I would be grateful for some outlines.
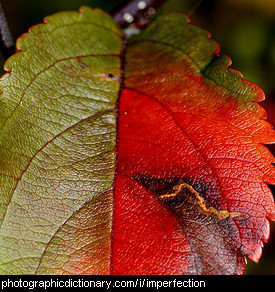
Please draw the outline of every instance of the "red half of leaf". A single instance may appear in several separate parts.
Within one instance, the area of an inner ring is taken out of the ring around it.
[[[267,241],[269,236],[269,223],[267,219],[275,220],[274,200],[267,183],[275,183],[274,158],[262,144],[275,142],[275,134],[270,125],[264,121],[265,111],[255,102],[264,99],[263,92],[256,85],[243,80],[240,73],[228,68],[231,63],[229,57],[219,56],[219,48],[216,43],[210,40],[207,33],[189,24],[185,16],[178,14],[170,14],[160,17],[137,37],[130,41],[127,48],[125,66],[125,82],[119,102],[119,108],[117,173],[115,195],[112,256],[113,274],[240,274],[245,271],[245,256],[257,262],[261,255],[262,243]],[[161,199],[162,194],[172,193],[174,188],[182,182],[186,183],[193,192],[198,194],[209,210],[217,210],[213,212],[205,212],[197,198],[190,199],[191,193],[169,203]],[[226,211],[228,216],[221,219],[214,212]]]

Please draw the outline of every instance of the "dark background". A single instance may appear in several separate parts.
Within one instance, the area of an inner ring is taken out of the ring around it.
[[[233,62],[231,67],[243,73],[245,79],[252,81],[262,88],[266,95],[266,100],[260,104],[266,109],[268,116],[268,121],[275,126],[275,0],[167,0],[160,10],[175,11],[180,11],[189,14],[191,18],[191,22],[211,32],[212,38],[220,44],[222,53],[230,56]],[[1,3],[6,15],[11,31],[13,38],[16,39],[23,33],[27,31],[30,26],[42,22],[45,16],[64,10],[76,10],[82,5],[87,5],[93,7],[98,7],[106,11],[110,11],[121,1],[117,0],[43,0],[39,1],[35,0],[2,0]],[[275,275],[275,223],[271,223],[271,236],[269,241],[265,246],[263,250],[263,255],[258,264],[248,261],[247,271],[246,274],[270,274]],[[268,148],[275,154],[275,145],[272,145]],[[1,69],[4,61],[0,55]],[[275,188],[271,187],[274,195],[275,193]]]

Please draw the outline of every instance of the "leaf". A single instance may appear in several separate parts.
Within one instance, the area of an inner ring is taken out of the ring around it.
[[[274,158],[262,144],[275,142],[275,134],[270,125],[264,121],[265,111],[256,103],[265,97],[256,85],[243,80],[240,73],[228,68],[231,64],[229,57],[219,56],[219,46],[209,38],[208,33],[190,24],[186,16],[172,13],[159,16],[141,33],[125,42],[123,34],[108,14],[82,6],[80,12],[64,12],[46,18],[45,23],[34,27],[17,41],[18,52],[5,63],[5,70],[9,72],[2,77],[0,150],[1,172],[1,191],[0,273],[6,274],[242,274],[245,269],[245,256],[257,262],[261,255],[262,244],[269,238],[269,220],[275,220],[274,200],[267,184],[275,184]]]

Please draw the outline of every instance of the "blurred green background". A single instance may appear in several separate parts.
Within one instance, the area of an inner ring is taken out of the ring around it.
[[[190,15],[192,23],[196,24],[210,32],[213,39],[219,43],[221,48],[221,53],[230,56],[233,62],[231,67],[243,73],[245,79],[252,81],[262,88],[266,95],[266,100],[261,103],[267,110],[268,116],[267,120],[275,126],[275,0],[167,0],[162,6],[160,10],[185,12]],[[111,11],[116,5],[123,1],[115,0],[31,0],[2,0],[1,3],[6,15],[11,31],[13,38],[16,39],[23,33],[27,31],[30,26],[42,22],[45,16],[64,10],[76,10],[82,5],[88,5],[92,7],[99,7],[106,11]],[[275,275],[275,224],[271,223],[271,236],[269,241],[265,246],[263,250],[263,255],[258,265],[249,261],[246,274],[270,274]],[[275,146],[269,146],[269,148],[275,155]],[[4,61],[1,57],[1,69]],[[271,187],[274,195],[275,193],[275,188]]]

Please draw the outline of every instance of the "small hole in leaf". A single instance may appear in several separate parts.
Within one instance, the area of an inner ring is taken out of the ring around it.
[[[119,76],[117,76],[111,73],[107,73],[104,75],[108,78],[115,80],[118,80],[116,81],[120,80]]]

